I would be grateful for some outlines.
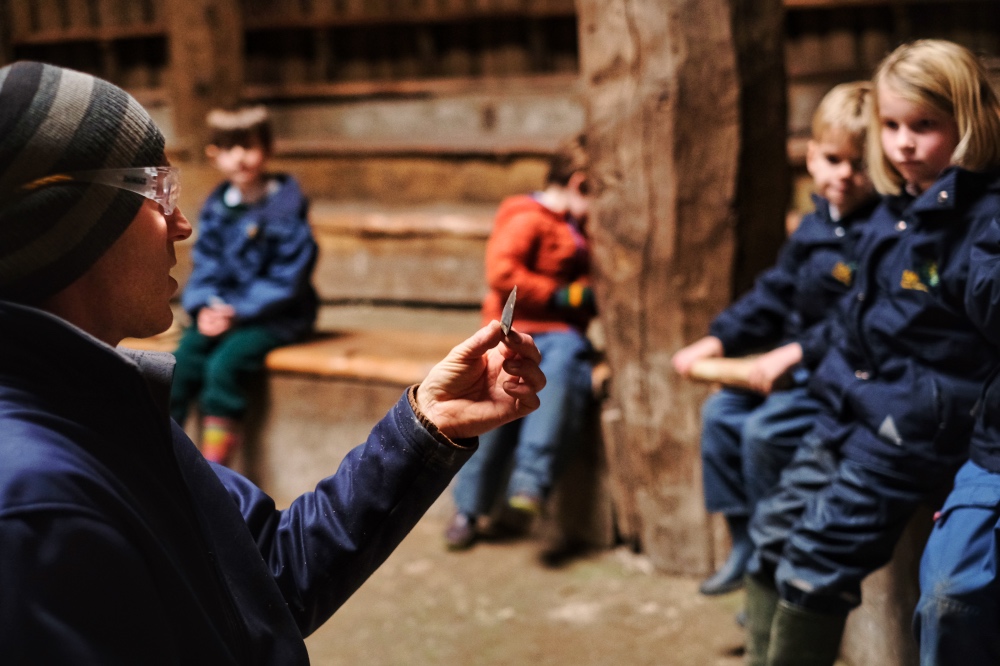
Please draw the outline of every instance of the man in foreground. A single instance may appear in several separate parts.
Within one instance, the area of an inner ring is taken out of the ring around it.
[[[419,386],[411,388],[329,478],[281,512],[263,492],[233,471],[207,462],[168,414],[171,356],[115,349],[124,337],[148,337],[170,326],[174,244],[192,233],[188,221],[176,207],[177,171],[166,165],[163,136],[143,109],[125,92],[100,79],[53,66],[24,62],[0,69],[0,648],[5,663],[296,664],[309,662],[303,639],[323,623],[388,556],[474,451],[478,435],[535,409],[544,381],[531,337],[490,324],[453,350]]]

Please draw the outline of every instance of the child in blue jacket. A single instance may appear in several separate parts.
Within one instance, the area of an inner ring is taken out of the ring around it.
[[[210,194],[199,216],[198,236],[194,249],[194,270],[182,296],[182,304],[194,323],[185,332],[175,353],[177,362],[171,396],[172,418],[183,424],[190,402],[197,400],[202,418],[202,451],[207,459],[225,464],[242,439],[241,423],[247,407],[246,380],[261,370],[265,355],[277,346],[294,342],[310,332],[317,313],[317,297],[310,280],[318,252],[307,218],[308,203],[292,175],[269,173],[265,167],[272,148],[272,133],[266,109],[262,106],[210,112],[207,120],[214,136],[205,152],[227,179]]]
[[[881,63],[874,77],[875,97],[868,166],[876,188],[885,195],[859,239],[856,278],[837,319],[798,345],[807,360],[822,358],[812,375],[809,390],[824,406],[773,493],[759,504],[750,527],[756,550],[747,578],[748,664],[834,664],[848,611],[860,604],[860,584],[867,575],[889,561],[898,538],[918,505],[946,489],[966,455],[974,423],[973,412],[988,373],[1000,360],[1000,351],[987,340],[981,311],[968,305],[976,239],[991,228],[1000,209],[1000,106],[979,63],[967,49],[945,41],[925,40],[900,46]]]
[[[944,666],[1000,663],[1000,555],[1000,419],[1000,366],[994,364],[975,411],[976,423],[970,443],[969,458],[958,471],[952,490],[938,514],[919,567],[921,595],[913,623],[920,647],[921,663]],[[1000,212],[993,209],[993,214],[973,245],[965,303],[995,348],[1000,341]],[[1000,151],[994,142],[1000,128],[997,123],[992,128],[994,156]]]
[[[815,211],[805,216],[781,250],[777,264],[759,277],[752,290],[716,317],[707,336],[679,351],[672,360],[677,371],[686,376],[698,359],[722,356],[739,356],[791,342],[825,319],[852,283],[853,270],[850,258],[852,242],[878,201],[862,164],[871,103],[870,82],[856,82],[837,85],[823,98],[814,115],[805,164],[815,183]],[[756,502],[776,484],[782,468],[790,461],[799,440],[810,428],[820,406],[805,388],[809,373],[799,366],[792,373],[792,385],[782,390],[772,390],[776,378],[787,368],[780,351],[757,358],[750,374],[758,392],[724,388],[710,397],[703,406],[701,443],[704,496],[707,510],[724,514],[732,540],[730,555],[721,568],[698,588],[705,594],[722,594],[741,587],[747,564],[754,550],[747,527]]]

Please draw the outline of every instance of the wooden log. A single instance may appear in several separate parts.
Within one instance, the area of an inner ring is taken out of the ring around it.
[[[619,533],[629,542],[640,544],[660,569],[695,574],[707,573],[712,558],[710,534],[699,481],[699,409],[707,388],[681,379],[669,366],[672,353],[706,330],[712,318],[731,301],[736,251],[737,191],[763,182],[778,183],[785,178],[781,3],[708,0],[583,0],[578,4],[581,67],[589,113],[587,131],[596,182],[602,184],[592,212],[597,294],[607,339],[607,355],[615,377],[603,421]],[[741,132],[741,115],[758,103],[761,113],[745,120],[757,133]],[[753,182],[741,181],[740,160],[760,171]],[[779,213],[766,222],[781,232],[785,200],[780,197]],[[753,151],[776,145],[780,164]],[[741,219],[749,230],[759,221],[756,214]]]
[[[239,0],[170,0],[164,13],[168,27],[171,70],[170,84],[177,141],[193,160],[203,160],[203,147],[209,138],[204,119],[208,112],[215,107],[232,105],[239,100],[243,84],[243,32]]]
[[[743,390],[755,391],[750,382],[749,378],[755,355],[737,358],[710,358],[702,359],[693,364],[690,373],[690,378],[694,380],[714,384],[719,384],[728,388]],[[791,376],[784,375],[774,382],[774,390],[781,390],[790,386]]]
[[[669,367],[670,350],[680,348],[693,332],[706,330],[711,317],[728,302],[733,251],[732,219],[739,137],[738,79],[730,2],[583,0],[579,4],[582,71],[589,108],[587,136],[595,178],[603,187],[595,203],[591,225],[595,244],[596,284],[615,382],[603,418],[619,533],[630,543],[640,544],[660,569],[704,574],[711,554],[697,479],[697,408],[705,391],[679,379]]]

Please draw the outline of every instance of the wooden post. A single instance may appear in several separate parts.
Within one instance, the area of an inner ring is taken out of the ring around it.
[[[0,15],[3,19],[0,23],[0,67],[1,67],[13,61],[13,48],[12,44],[13,32],[13,25],[14,18],[12,9],[9,5],[9,0],[0,0]]]
[[[235,0],[170,0],[164,15],[168,32],[170,69],[169,86],[176,131],[176,148],[186,152],[190,160],[201,161],[206,140],[205,116],[212,108],[234,104],[240,100],[244,78],[243,71],[243,30],[239,2]]]
[[[748,0],[579,0],[580,64],[588,107],[587,136],[599,190],[592,217],[597,291],[613,377],[611,398],[603,418],[609,470],[619,532],[647,553],[661,570],[704,574],[711,562],[711,537],[703,506],[698,445],[699,409],[706,390],[677,376],[670,367],[671,353],[705,333],[712,318],[731,301],[737,246],[737,195],[747,187],[741,176],[740,159],[752,160],[741,126],[741,75],[764,76],[772,58],[781,58],[779,0],[762,3],[775,8],[777,20],[762,8],[750,12]],[[784,103],[767,112],[781,119],[781,131],[767,138],[784,151]],[[769,61],[753,66],[741,57],[741,47]],[[774,184],[787,180],[785,171],[769,174]],[[778,124],[768,122],[755,126],[761,132]],[[752,162],[762,172],[775,164]],[[781,226],[783,213],[772,222]],[[764,139],[754,134],[754,146]]]

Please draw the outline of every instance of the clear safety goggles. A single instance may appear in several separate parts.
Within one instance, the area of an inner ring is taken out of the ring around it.
[[[165,215],[171,215],[175,210],[180,190],[179,176],[181,170],[177,167],[135,167],[78,171],[55,174],[41,178],[24,185],[20,189],[29,191],[63,183],[78,182],[101,184],[136,193],[159,204]]]

